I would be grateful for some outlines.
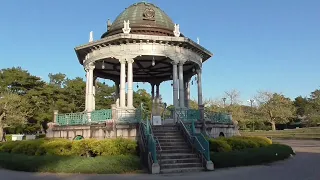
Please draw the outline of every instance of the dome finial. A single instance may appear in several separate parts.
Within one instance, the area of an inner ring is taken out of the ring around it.
[[[179,37],[180,35],[180,29],[179,24],[175,24],[174,27],[174,31],[173,32],[175,37]]]
[[[109,31],[112,24],[110,20],[111,19],[108,19],[107,24],[107,31]]]
[[[89,42],[93,42],[93,31],[90,31],[89,40]]]

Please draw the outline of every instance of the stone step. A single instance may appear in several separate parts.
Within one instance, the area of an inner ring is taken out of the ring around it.
[[[179,149],[188,149],[190,148],[186,145],[182,145],[176,146],[177,145],[173,146],[162,146],[162,144],[159,145],[161,145],[161,149],[164,150]],[[158,150],[160,146],[157,144],[157,145]]]
[[[164,173],[174,173],[189,172],[199,172],[204,170],[204,168],[202,167],[194,167],[190,168],[180,168],[166,169],[162,169],[161,168],[160,173],[166,174]]]
[[[169,153],[171,154],[165,153],[161,153],[161,160],[170,159],[182,159],[193,158],[197,158],[199,157],[195,154],[191,153]],[[159,157],[160,159],[160,153],[157,153],[157,157],[160,161]]]
[[[171,153],[191,153],[191,149],[187,148],[188,149],[174,149],[164,150],[162,149],[161,153],[167,154],[168,152],[168,154]]]
[[[153,132],[153,135],[156,136],[182,136],[180,132]]]
[[[162,139],[160,140],[171,139],[180,139],[184,140],[184,138],[182,136],[179,135],[175,136],[155,136],[158,140]]]
[[[161,145],[162,142],[181,142],[186,143],[183,138],[173,138],[175,139],[171,138],[169,139],[158,139]]]
[[[202,167],[202,164],[200,163],[176,163],[172,164],[163,164],[159,165],[161,166],[161,169],[169,169],[184,168],[189,168],[198,167]]]
[[[182,163],[201,163],[201,160],[198,158],[185,158],[183,159],[165,159],[159,160],[161,164],[167,164]]]
[[[187,145],[186,142],[182,141],[161,141],[159,140],[160,145],[163,146],[180,146]]]
[[[175,126],[153,126],[152,129],[154,131],[178,131],[178,128]]]

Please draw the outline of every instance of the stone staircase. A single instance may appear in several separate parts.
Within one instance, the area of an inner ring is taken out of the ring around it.
[[[200,171],[204,169],[200,159],[195,152],[193,154],[192,150],[185,141],[181,133],[175,125],[163,125],[159,126],[152,126],[154,137],[159,140],[159,144],[157,144],[157,154],[160,167],[160,173],[174,173],[187,172]],[[162,150],[160,151],[160,146]]]

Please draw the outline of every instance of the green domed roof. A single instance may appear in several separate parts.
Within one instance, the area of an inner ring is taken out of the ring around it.
[[[173,36],[174,24],[168,15],[158,7],[153,4],[144,2],[140,2],[132,5],[125,9],[115,20],[109,28],[108,26],[108,31],[102,35],[102,38],[112,35],[122,33],[122,29],[124,26],[124,21],[129,20],[130,24],[131,32],[129,33],[136,34],[149,34],[169,36]]]

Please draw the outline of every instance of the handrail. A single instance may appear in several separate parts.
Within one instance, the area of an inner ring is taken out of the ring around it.
[[[207,144],[203,144],[202,144],[199,139],[197,135],[199,135],[199,133],[196,134],[194,131],[194,123],[192,120],[191,128],[191,132],[188,131],[184,123],[181,118],[180,118],[178,114],[177,115],[179,124],[181,125],[184,132],[188,137],[187,137],[189,142],[193,148],[197,149],[197,151],[201,154],[202,158],[207,159],[205,160],[210,161],[210,154],[208,145],[207,145],[207,149],[203,146]],[[202,133],[200,133],[200,137],[201,135],[203,139],[201,140],[205,141],[207,140],[203,137]],[[189,134],[192,133],[192,135]]]
[[[162,158],[162,148],[160,143],[157,137],[155,137],[155,139],[156,141],[159,146],[159,151],[160,153],[159,152],[160,158],[161,160]],[[161,165],[161,161],[159,161],[160,166]]]

